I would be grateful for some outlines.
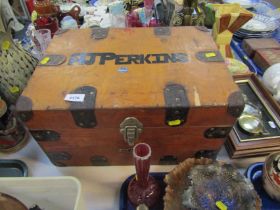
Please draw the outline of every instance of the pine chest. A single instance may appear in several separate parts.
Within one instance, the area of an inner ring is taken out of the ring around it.
[[[152,164],[175,164],[189,157],[200,156],[214,157],[223,144],[237,117],[241,114],[244,104],[242,96],[237,86],[228,72],[225,64],[211,36],[204,29],[193,27],[160,28],[101,29],[97,28],[66,31],[55,36],[48,48],[45,56],[37,67],[32,77],[22,95],[17,102],[17,111],[20,118],[24,120],[34,138],[46,153],[52,162],[59,166],[118,165],[132,165],[132,146],[139,142],[146,142],[152,147]]]

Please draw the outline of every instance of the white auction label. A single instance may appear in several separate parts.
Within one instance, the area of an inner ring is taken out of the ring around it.
[[[67,94],[64,99],[65,101],[78,102],[84,102],[85,94]]]

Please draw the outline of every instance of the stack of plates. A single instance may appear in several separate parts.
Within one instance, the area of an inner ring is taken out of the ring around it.
[[[245,8],[249,9],[247,8],[252,8],[255,4],[260,2],[262,0],[224,0],[224,3],[230,3],[228,4],[236,3],[240,4],[241,7]]]
[[[273,17],[270,17],[262,15],[256,15],[249,21],[241,27],[238,31],[234,33],[234,36],[241,39],[248,38],[268,38],[272,37],[279,26],[279,23],[277,19]]]

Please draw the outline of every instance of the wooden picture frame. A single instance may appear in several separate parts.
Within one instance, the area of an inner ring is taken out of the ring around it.
[[[280,131],[279,135],[271,136],[253,137],[249,139],[241,139],[236,130],[240,129],[236,123],[231,131],[225,144],[225,146],[231,158],[237,158],[255,156],[265,155],[271,152],[280,150]],[[263,104],[275,121],[279,129],[280,127],[280,107],[278,103],[274,99],[272,96],[263,85],[259,79],[253,74],[246,74],[244,75],[235,75],[234,79],[237,84],[248,83],[249,85],[260,100],[261,103]]]

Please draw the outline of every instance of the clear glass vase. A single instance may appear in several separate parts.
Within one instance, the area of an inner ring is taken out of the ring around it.
[[[145,143],[140,143],[136,145],[135,145],[133,149],[133,154],[136,171],[136,175],[130,182],[128,188],[128,197],[130,201],[133,205],[138,206],[142,204],[144,204],[149,207],[150,207],[154,206],[157,202],[159,198],[161,190],[159,185],[157,181],[151,176],[149,174],[150,165],[151,149],[149,145]]]

